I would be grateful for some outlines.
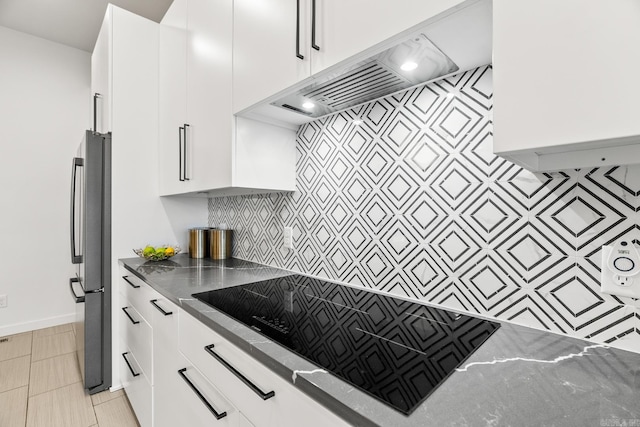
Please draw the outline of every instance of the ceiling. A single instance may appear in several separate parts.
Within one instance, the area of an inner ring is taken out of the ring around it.
[[[122,8],[157,22],[161,20],[173,0],[27,0],[0,0],[0,25],[8,28],[26,33],[86,51],[92,52],[107,6],[109,2]]]

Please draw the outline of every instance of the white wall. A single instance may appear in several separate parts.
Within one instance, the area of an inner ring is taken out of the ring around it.
[[[0,309],[0,336],[51,325],[72,321],[75,308],[68,289],[68,280],[74,271],[70,262],[69,239],[69,196],[71,159],[83,135],[83,130],[91,126],[90,81],[90,55],[86,52],[12,30],[0,26],[0,178],[1,188],[0,229],[0,294],[8,294],[8,307]]]

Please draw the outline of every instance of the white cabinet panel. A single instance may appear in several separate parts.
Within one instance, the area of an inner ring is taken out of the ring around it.
[[[172,427],[180,425],[190,425],[184,423],[184,411],[176,405],[176,401],[182,396],[177,392],[179,384],[177,371],[184,367],[178,356],[178,321],[179,311],[178,307],[156,292],[152,291],[151,299],[159,308],[154,308],[152,315],[153,336],[154,402],[154,427]]]
[[[571,0],[559,2],[551,0],[529,1],[494,0],[493,62],[494,101],[494,151],[530,169],[547,170],[638,162],[640,122],[633,106],[640,96],[640,82],[632,71],[640,68],[640,56],[632,53],[640,43],[640,15],[637,0],[606,2],[595,0]]]
[[[295,191],[295,162],[295,153],[296,135],[292,130],[237,116],[236,121],[234,176],[234,185],[238,187],[251,188],[258,188]]]
[[[128,301],[141,315],[144,319],[151,320],[152,308],[148,302],[152,291],[146,283],[132,274],[121,268],[121,279],[119,282],[120,292],[124,297],[124,301]]]
[[[320,48],[319,50],[311,49],[311,74],[318,73],[326,68],[361,52],[398,34],[422,23],[426,20],[458,5],[462,0],[437,0],[433,1],[415,0],[360,0],[340,1],[316,0],[316,43]]]
[[[126,348],[130,350],[135,356],[140,370],[153,386],[152,365],[152,337],[151,326],[147,322],[140,314],[136,307],[129,303],[125,302],[121,309],[121,315],[119,319],[122,339]]]
[[[186,89],[187,71],[187,36],[186,32],[187,4],[185,0],[175,0],[167,12],[159,29],[159,147],[159,172],[160,194],[168,194],[180,192],[185,184],[181,179],[182,175],[181,169],[182,165],[180,157],[181,128],[186,121],[187,97]]]
[[[176,398],[172,404],[179,413],[181,421],[179,425],[192,426],[206,426],[213,425],[223,427],[240,427],[240,419],[238,410],[234,407],[224,395],[195,368],[186,359],[182,358],[182,368],[172,373],[177,378],[174,390]]]
[[[196,195],[209,191],[233,194],[235,186],[262,189],[267,188],[272,191],[291,190],[295,189],[295,143],[291,142],[286,155],[281,156],[284,131],[275,127],[262,126],[260,152],[268,151],[272,154],[275,146],[277,156],[267,156],[258,169],[247,169],[245,165],[255,166],[256,153],[237,149],[236,132],[236,121],[232,113],[233,4],[225,0],[176,0],[162,22],[160,34],[160,97],[159,178],[161,195],[184,194]],[[285,138],[288,143],[295,140],[295,131],[289,130]],[[282,171],[291,172],[286,182],[282,180]],[[265,183],[277,182],[277,186],[265,187]]]
[[[163,20],[160,32],[160,103],[159,170],[160,194],[165,195],[200,192],[219,187],[231,186],[231,156],[232,126],[231,103],[232,43],[232,3],[224,0],[176,0]]]
[[[179,349],[238,409],[248,420],[257,426],[282,427],[297,427],[303,419],[304,425],[311,427],[344,426],[348,424],[301,392],[261,364],[252,357],[232,344],[188,314],[184,313],[179,322]],[[257,387],[261,394],[274,393],[273,397],[265,399],[234,374],[231,369],[212,355],[211,350]],[[213,348],[204,349],[213,344]]]
[[[193,191],[200,191],[215,187],[226,187],[231,185],[232,112],[231,108],[232,96],[232,48],[233,2],[226,0],[188,0],[187,80],[187,122],[189,126],[186,131],[187,141],[187,173]]]
[[[146,377],[142,373],[135,355],[129,350],[125,348],[120,356],[120,362],[119,366],[122,377],[122,383],[132,407],[139,422],[142,427],[150,427],[153,425],[152,420],[152,388]]]
[[[310,2],[306,0],[299,0],[300,8],[298,15],[295,1],[267,0],[234,0],[234,28],[233,37],[234,41],[233,98],[233,111],[238,112],[284,89],[309,76],[311,71],[309,40],[308,36],[310,25]],[[303,59],[296,56],[296,43],[299,38],[299,52]],[[296,28],[298,21],[300,26],[298,38]]]

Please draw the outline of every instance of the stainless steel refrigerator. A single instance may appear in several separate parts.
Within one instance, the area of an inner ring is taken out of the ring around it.
[[[101,134],[88,130],[79,148],[77,157],[73,157],[71,187],[70,228],[71,260],[76,266],[76,275],[69,280],[71,293],[76,303],[76,316],[75,329],[78,360],[85,388],[92,394],[111,387],[111,214],[111,134]]]

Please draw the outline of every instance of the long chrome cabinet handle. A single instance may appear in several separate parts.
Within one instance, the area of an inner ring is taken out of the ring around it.
[[[177,371],[182,378],[196,394],[204,404],[211,412],[217,420],[218,420],[227,416],[227,412],[218,413],[199,390],[195,386],[188,378],[185,373],[188,368],[183,368]]]
[[[161,307],[157,304],[158,299],[152,299],[154,300],[150,300],[150,303],[157,309],[165,316],[168,316],[173,314],[172,310],[168,312],[166,311]]]
[[[304,60],[304,56],[300,53],[300,0],[296,0],[296,55],[298,59]]]
[[[188,150],[188,130],[189,124],[185,123],[183,127],[183,141],[184,146],[183,161],[183,180],[189,182],[190,178],[187,173],[188,171],[188,160],[187,162],[188,154],[187,156]]]
[[[140,373],[136,373],[133,369],[132,366],[126,356],[126,355],[130,353],[126,352],[122,354],[122,356],[124,359],[131,373],[134,377],[136,377],[140,375]]]
[[[128,281],[128,276],[122,276],[123,280],[129,284],[129,285],[135,289],[141,288],[140,287],[140,286],[133,283],[129,280]]]
[[[140,323],[140,321],[138,321],[132,318],[132,316],[128,313],[127,309],[130,307],[123,307],[122,309],[127,316],[134,325]]]
[[[312,48],[318,51],[320,50],[320,45],[319,47],[316,43],[316,0],[312,0]]]
[[[204,347],[207,352],[222,364],[244,383],[259,396],[264,400],[266,400],[276,395],[274,391],[264,392],[237,370],[230,364],[219,355],[212,350],[214,348],[214,344],[212,344]]]

